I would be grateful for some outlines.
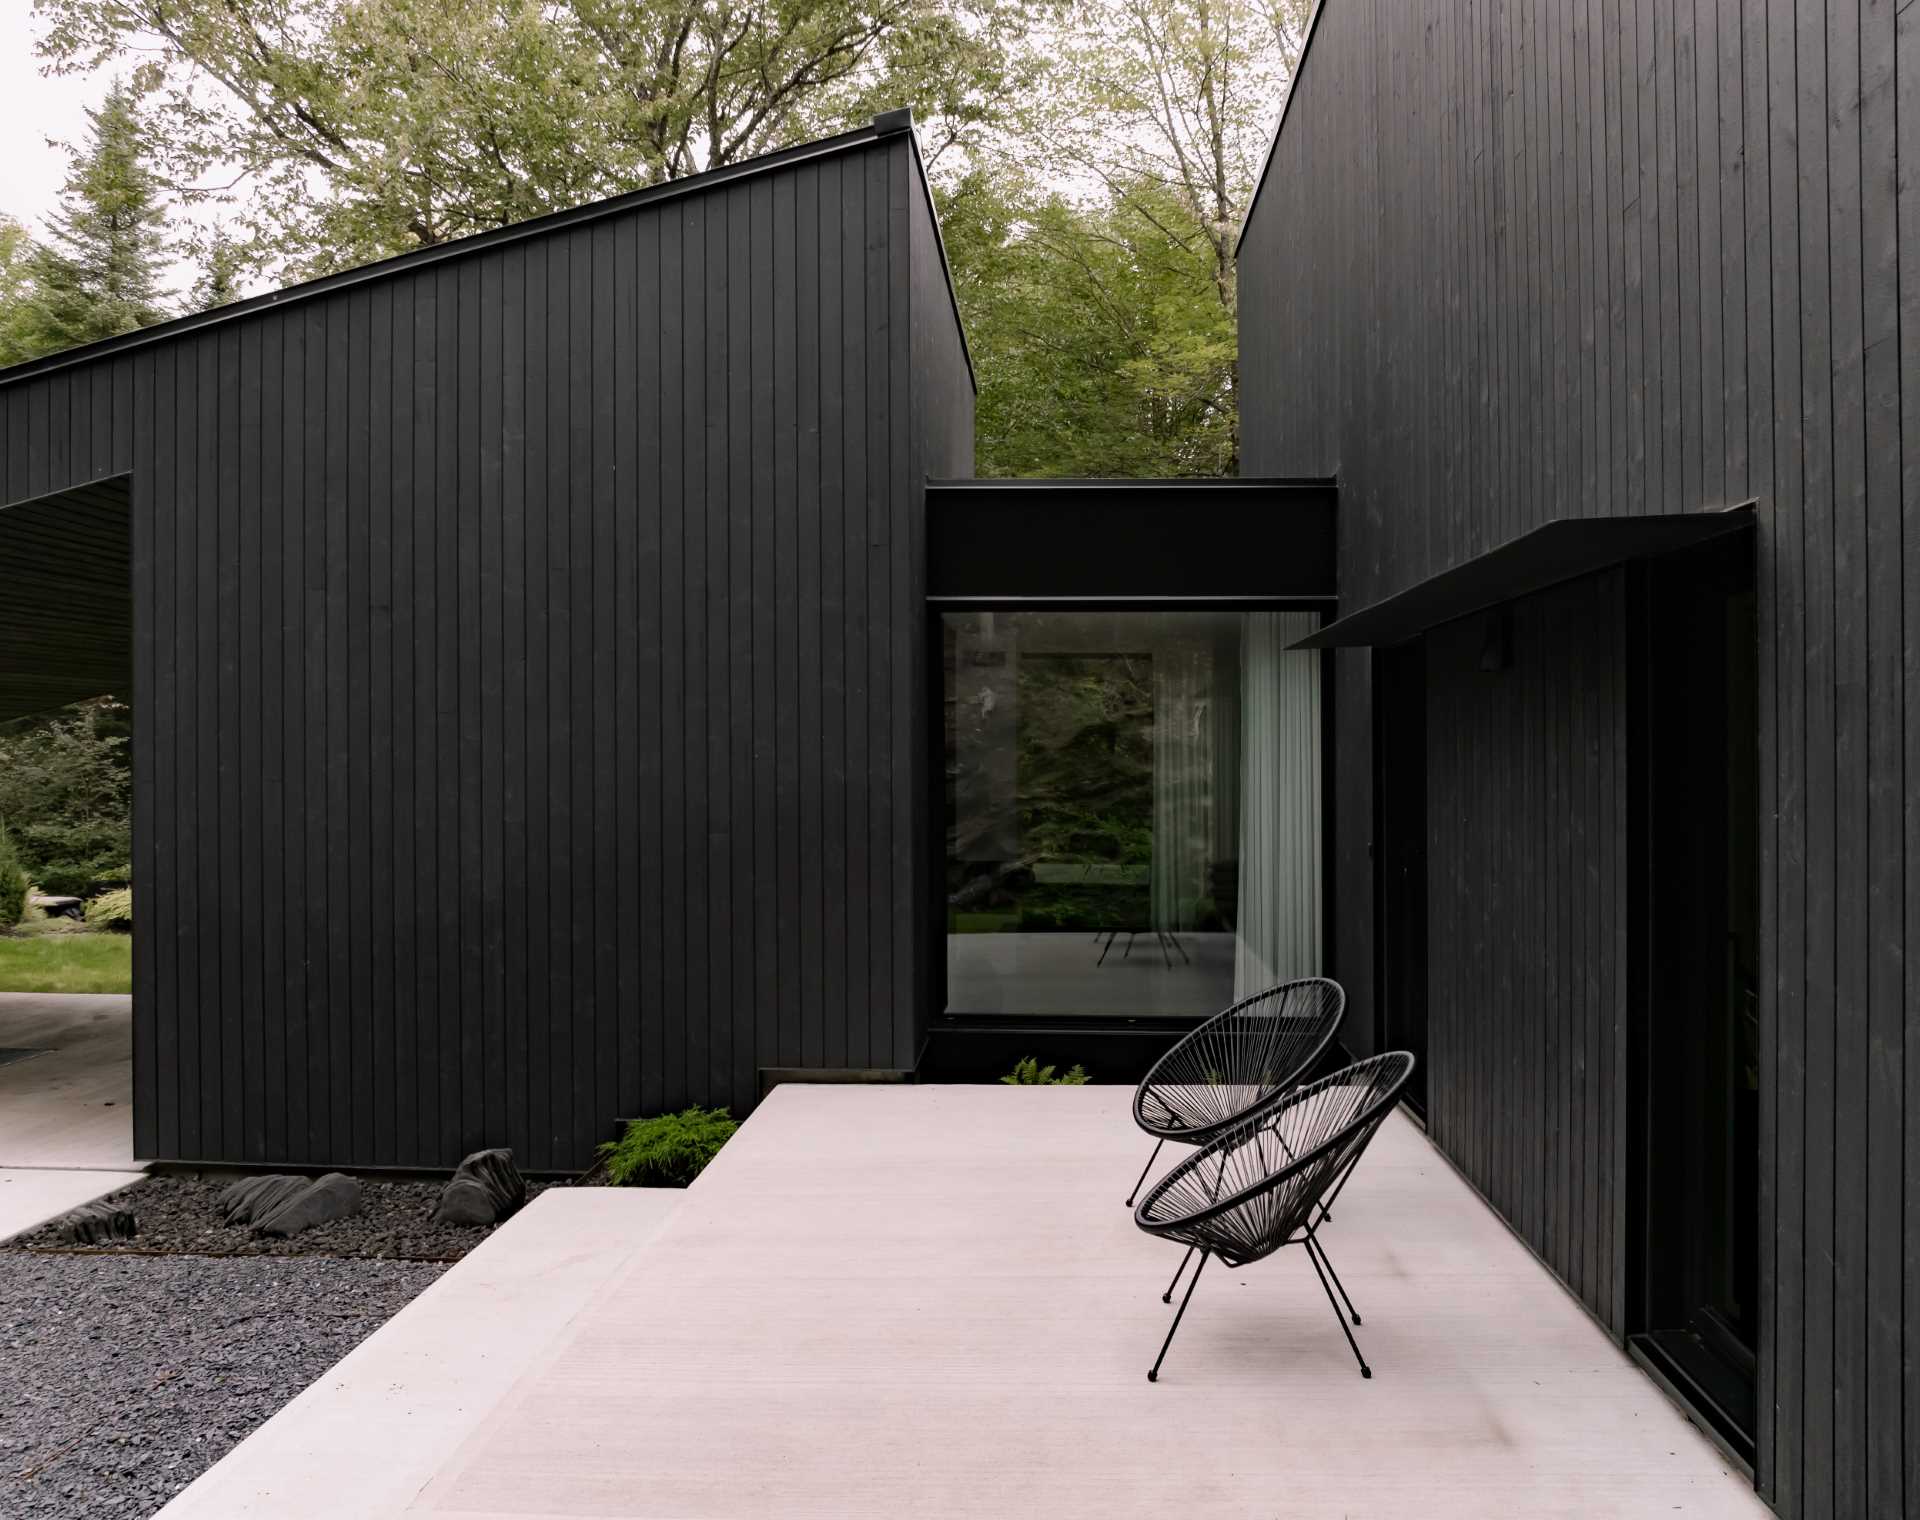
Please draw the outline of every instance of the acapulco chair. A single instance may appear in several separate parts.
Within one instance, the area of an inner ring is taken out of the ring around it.
[[[1400,1098],[1415,1065],[1408,1052],[1389,1052],[1364,1060],[1290,1092],[1279,1105],[1222,1134],[1183,1161],[1151,1188],[1135,1212],[1135,1223],[1145,1232],[1182,1243],[1201,1256],[1148,1378],[1154,1382],[1209,1257],[1238,1268],[1259,1260],[1288,1245],[1303,1245],[1365,1378],[1372,1373],[1346,1321],[1362,1322],[1316,1235],[1315,1207],[1328,1190],[1341,1184]],[[1185,1266],[1185,1258],[1162,1300],[1168,1302]]]
[[[1133,1104],[1134,1121],[1157,1142],[1125,1203],[1131,1208],[1163,1145],[1169,1140],[1199,1146],[1276,1103],[1311,1070],[1333,1038],[1344,1012],[1344,990],[1330,978],[1310,977],[1286,982],[1241,1000],[1189,1032],[1161,1057],[1137,1088]]]

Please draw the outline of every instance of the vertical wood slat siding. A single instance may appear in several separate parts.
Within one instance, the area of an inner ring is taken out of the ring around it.
[[[1920,1505],[1920,1086],[1920,1012],[1905,969],[1920,955],[1920,802],[1904,766],[1920,730],[1920,447],[1920,269],[1920,6],[1884,0],[1771,0],[1750,5],[1621,0],[1485,5],[1327,0],[1241,249],[1241,359],[1248,472],[1335,472],[1342,482],[1342,601],[1359,607],[1552,517],[1697,508],[1759,498],[1762,1328],[1757,1486],[1786,1515],[1913,1513]],[[1535,1145],[1550,1185],[1514,1221],[1610,1324],[1621,1294],[1623,1241],[1588,1233],[1587,1179],[1622,1156],[1617,1106],[1587,1113],[1588,1083],[1619,1083],[1572,1013],[1569,954],[1591,968],[1590,838],[1569,833],[1528,859],[1477,859],[1474,890],[1536,871],[1547,920],[1535,991],[1517,983],[1518,1007],[1537,1001],[1541,1088],[1498,1114],[1468,1053],[1435,1049],[1436,1131],[1484,1186],[1524,1185]],[[1570,766],[1582,687],[1566,683],[1543,721],[1482,739],[1515,746],[1551,799],[1583,780]],[[1336,812],[1362,818],[1368,747],[1364,654],[1340,662]],[[1344,849],[1334,865],[1343,918],[1338,975],[1364,984],[1371,962],[1345,924],[1372,902],[1369,860]],[[1435,1035],[1465,988],[1435,969]],[[1503,1127],[1516,1154],[1490,1159],[1484,1138]],[[1503,988],[1484,1017],[1507,1029]]]
[[[130,472],[136,711],[136,1132],[141,1155],[180,1160],[446,1166],[481,1144],[509,1144],[532,1169],[580,1167],[617,1117],[698,1103],[749,1109],[768,1065],[911,1067],[919,1038],[917,893],[929,883],[920,776],[924,476],[970,473],[971,391],[909,139],[903,136],[233,320],[70,370],[0,386],[0,476],[8,501]]]
[[[1493,673],[1480,669],[1485,621],[1474,617],[1436,631],[1425,640],[1428,828],[1430,1134],[1605,1325],[1625,1334],[1621,1259],[1624,1212],[1617,1071],[1626,1035],[1627,955],[1624,914],[1627,694],[1616,673],[1625,636],[1624,576],[1615,571],[1527,599],[1513,608],[1511,667]]]

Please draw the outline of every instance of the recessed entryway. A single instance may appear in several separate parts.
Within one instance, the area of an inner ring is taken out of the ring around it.
[[[1751,543],[1744,537],[1648,562],[1635,772],[1638,935],[1642,936],[1643,993],[1633,1025],[1632,1136],[1633,1192],[1629,1204],[1629,1343],[1744,1461],[1752,1463],[1756,1428],[1756,1369],[1760,1340],[1758,1231],[1760,1018],[1758,917],[1757,648]]]

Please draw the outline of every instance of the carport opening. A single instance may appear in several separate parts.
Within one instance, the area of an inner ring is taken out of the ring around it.
[[[131,937],[105,929],[104,914],[122,906],[104,895],[130,885],[133,694],[130,483],[122,476],[0,507],[0,822],[5,822],[36,895],[21,923],[6,928],[0,956],[0,1168],[89,1169],[126,1167],[133,1161]]]

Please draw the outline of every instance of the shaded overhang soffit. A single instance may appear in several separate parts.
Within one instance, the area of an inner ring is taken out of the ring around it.
[[[1384,646],[1400,643],[1445,623],[1626,561],[1679,551],[1725,535],[1751,530],[1755,519],[1753,501],[1738,506],[1681,514],[1594,517],[1551,521],[1478,556],[1332,622],[1290,647],[1297,649]]]
[[[109,693],[130,698],[132,657],[131,532],[128,479],[124,476],[0,508],[0,721],[52,710],[72,702]]]

